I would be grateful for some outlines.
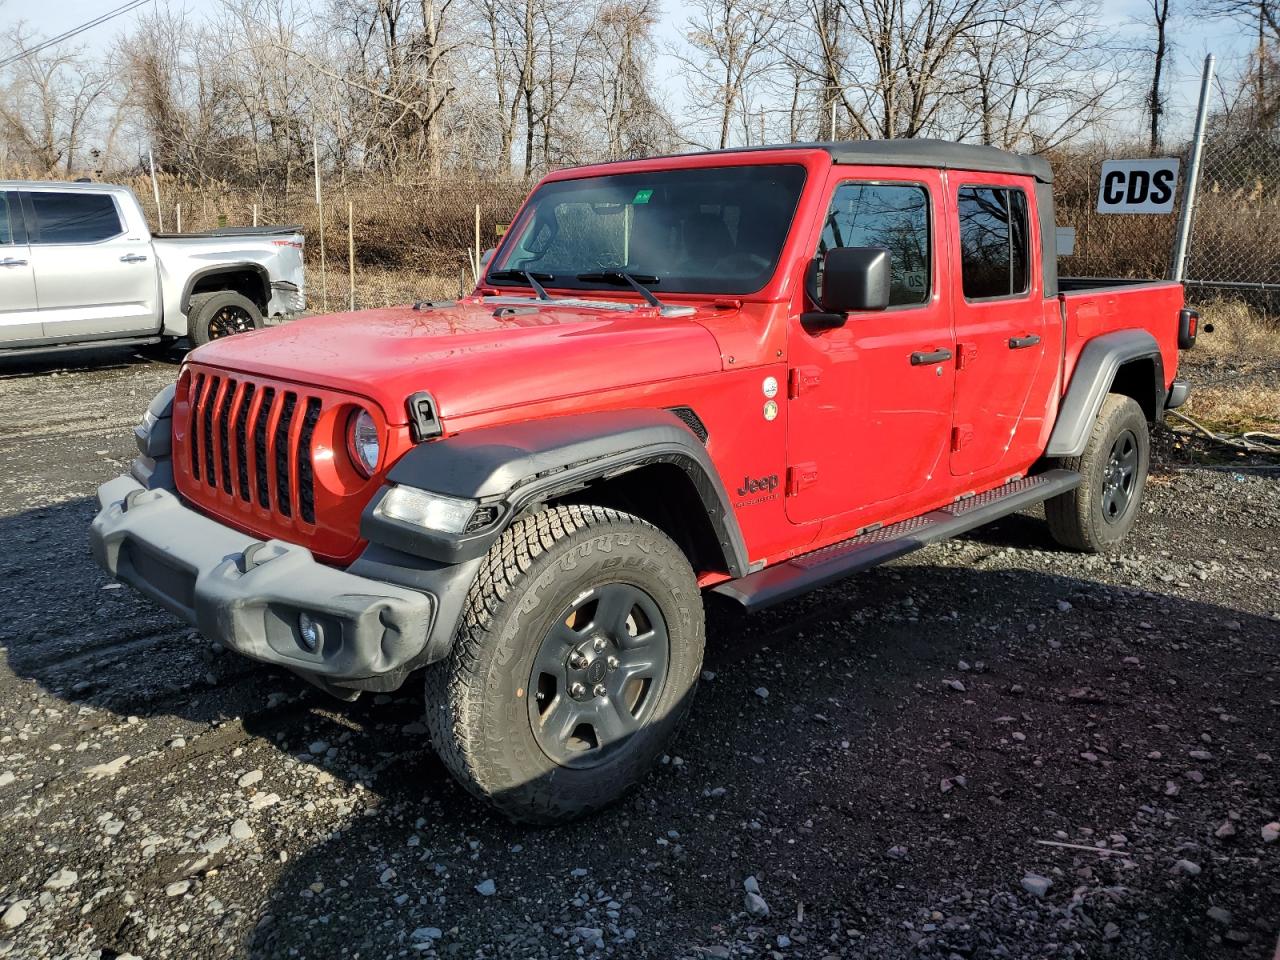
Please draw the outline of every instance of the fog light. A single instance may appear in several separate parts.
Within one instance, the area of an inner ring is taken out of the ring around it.
[[[319,624],[305,612],[300,612],[298,618],[299,631],[302,645],[307,651],[312,652],[316,651],[320,645],[321,635],[321,629]]]

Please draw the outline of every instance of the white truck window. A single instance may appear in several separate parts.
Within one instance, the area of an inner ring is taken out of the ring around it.
[[[5,245],[11,245],[13,242],[13,235],[8,206],[8,200],[5,194],[0,193],[0,246]]]
[[[33,192],[29,195],[34,210],[37,242],[43,244],[62,244],[93,243],[120,235],[123,231],[118,211],[112,198],[105,194],[40,192]]]

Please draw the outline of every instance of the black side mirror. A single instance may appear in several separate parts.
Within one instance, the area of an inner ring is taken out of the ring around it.
[[[823,312],[803,315],[801,319],[807,329],[825,329],[843,325],[849,312],[878,311],[889,307],[891,276],[890,251],[883,247],[836,247],[827,251],[823,262],[822,291],[818,300]]]
[[[883,247],[837,247],[828,251],[825,256],[823,277],[822,306],[830,312],[876,311],[885,309],[889,305],[891,277],[890,251]]]

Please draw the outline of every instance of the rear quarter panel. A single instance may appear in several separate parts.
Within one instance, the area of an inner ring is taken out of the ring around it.
[[[188,329],[183,300],[192,277],[214,268],[232,268],[238,265],[257,267],[266,271],[269,282],[288,281],[304,291],[303,248],[304,239],[301,233],[245,237],[207,237],[203,236],[155,238],[153,242],[162,286],[165,334],[177,336],[187,335]],[[269,304],[269,313],[286,312],[277,309],[278,303]]]
[[[1089,341],[1103,334],[1126,329],[1142,329],[1151,333],[1160,348],[1166,389],[1170,386],[1177,372],[1178,358],[1177,336],[1179,312],[1185,303],[1182,284],[1171,281],[1152,281],[1147,283],[1128,284],[1062,294],[1066,315],[1066,334],[1063,393],[1070,381],[1081,352]]]

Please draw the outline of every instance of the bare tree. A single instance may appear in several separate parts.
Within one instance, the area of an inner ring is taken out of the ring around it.
[[[961,78],[968,77],[968,88],[955,100],[963,109],[952,111],[948,126],[959,138],[976,134],[980,142],[1006,149],[1041,151],[1052,149],[1099,125],[1122,101],[1128,76],[1128,56],[1117,42],[1097,32],[1098,5],[1092,0],[1009,0],[1003,11],[964,37],[962,47],[966,57],[957,63]]]
[[[604,0],[589,29],[589,45],[576,98],[568,111],[570,122],[566,125],[581,131],[565,151],[565,159],[579,160],[641,157],[670,149],[677,138],[674,125],[654,92],[656,85],[651,69],[656,50],[652,34],[661,13],[659,0]]]
[[[1247,68],[1248,103],[1256,125],[1268,127],[1274,126],[1280,117],[1280,92],[1276,88],[1280,78],[1280,10],[1274,0],[1209,0],[1205,9],[1208,14],[1236,21],[1250,31],[1255,39],[1254,50]]]
[[[690,52],[677,51],[677,56],[684,68],[686,82],[692,101],[708,107],[697,112],[713,123],[713,143],[721,149],[729,145],[731,126],[735,116],[749,116],[756,85],[775,63],[774,49],[781,25],[778,8],[768,0],[692,0],[693,13],[685,24],[685,36]]]
[[[1170,13],[1170,0],[1147,0],[1152,17],[1155,30],[1155,46],[1153,57],[1151,83],[1147,97],[1147,105],[1149,117],[1149,151],[1154,156],[1159,152],[1161,143],[1160,128],[1164,110],[1164,98],[1162,86],[1165,63],[1168,52],[1167,29]]]
[[[48,173],[58,170],[73,171],[80,160],[92,120],[95,105],[109,88],[108,75],[98,67],[91,65],[81,50],[52,48],[34,51],[16,60],[0,79],[0,129],[10,145],[10,158]],[[40,39],[19,24],[8,33],[6,47],[13,50],[30,50]]]

